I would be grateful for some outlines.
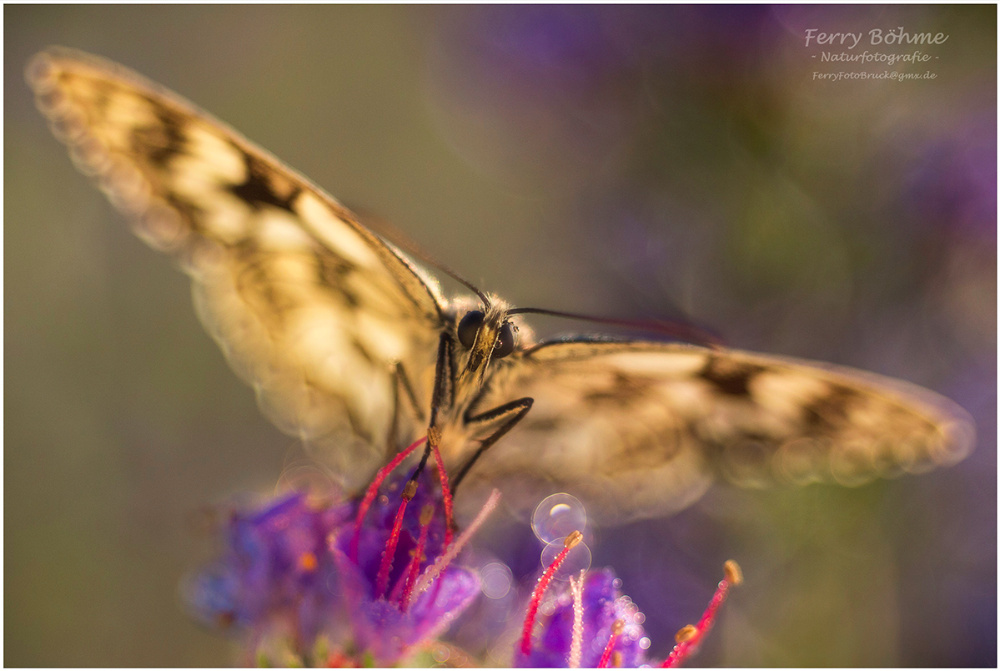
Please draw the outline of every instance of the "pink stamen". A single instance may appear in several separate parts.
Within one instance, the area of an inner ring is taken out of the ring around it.
[[[676,645],[661,666],[663,668],[675,668],[696,652],[702,640],[714,623],[717,610],[726,599],[731,586],[739,585],[742,581],[742,573],[735,561],[730,560],[725,563],[725,577],[718,585],[715,593],[697,625],[687,625],[678,632]]]
[[[392,565],[398,542],[404,514],[408,503],[415,496],[416,482],[409,482],[404,490],[401,502],[396,515],[391,533],[382,556],[379,571],[377,577],[375,595],[377,599],[385,596],[387,590],[389,573]]]
[[[400,608],[403,612],[407,611],[418,575],[421,562],[423,561],[429,527],[432,520],[434,510],[433,506],[425,506],[421,513],[420,524],[420,533],[414,554],[406,571],[406,577],[400,601]]]
[[[439,476],[442,493],[445,516],[445,538],[443,548],[447,548],[451,543],[453,535],[453,500],[446,471],[444,466],[443,459],[436,444],[433,444],[433,451]]]
[[[526,656],[531,653],[531,637],[537,613],[543,596],[551,580],[571,549],[577,545],[582,539],[582,534],[578,531],[573,531],[565,538],[563,550],[559,553],[540,578],[532,594],[524,626],[521,643],[521,653]]]
[[[596,668],[607,668],[611,658],[613,649],[617,643],[624,628],[624,620],[618,619],[613,622],[609,639],[606,645],[599,662]]]
[[[368,488],[358,510],[355,526],[350,548],[350,557],[354,564],[358,562],[360,535],[363,521],[371,505],[378,493],[378,489],[391,472],[421,444],[425,441],[427,437],[422,437],[394,457],[392,461],[377,472],[376,476]]]
[[[494,489],[480,511],[470,524],[465,528],[452,545],[431,564],[419,578],[413,590],[415,595],[421,595],[430,585],[447,567],[453,561],[489,515],[496,507],[501,497],[499,490]]]

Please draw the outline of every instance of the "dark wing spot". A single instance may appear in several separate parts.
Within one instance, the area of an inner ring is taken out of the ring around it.
[[[649,391],[653,383],[650,379],[638,376],[627,376],[616,372],[610,384],[588,390],[583,394],[583,400],[592,404],[610,404],[625,407],[642,399]]]
[[[271,173],[262,161],[244,152],[234,145],[234,149],[241,153],[245,164],[247,177],[243,183],[230,186],[229,191],[256,210],[269,206],[292,212],[291,204],[300,193],[300,189],[296,187],[291,187],[284,189],[285,193],[280,193],[271,178]]]
[[[330,254],[316,254],[314,259],[317,280],[320,284],[340,291],[344,290],[347,278],[357,271],[356,265],[341,257]]]
[[[849,408],[860,395],[849,387],[838,385],[832,385],[826,393],[803,407],[803,414],[806,425],[813,429],[822,430],[843,426],[846,422]]]
[[[358,308],[361,303],[348,278],[358,270],[353,263],[333,254],[315,254],[313,260],[316,280],[319,285],[327,287],[333,290],[332,295],[339,295],[346,305],[352,308]]]
[[[716,390],[725,395],[749,397],[749,385],[753,378],[765,370],[763,366],[738,362],[728,358],[712,356],[707,362],[704,368],[697,375],[712,385]]]
[[[145,156],[152,166],[163,169],[172,158],[184,152],[186,140],[183,130],[185,123],[184,117],[159,105],[154,101],[147,98],[157,122],[153,124],[137,128],[131,139],[132,149],[137,155]]]
[[[244,300],[259,312],[265,312],[278,322],[283,322],[286,315],[297,307],[297,303],[289,292],[281,291],[281,282],[273,276],[272,266],[268,263],[267,253],[261,251],[252,238],[246,238],[231,247],[234,264],[237,290]]]

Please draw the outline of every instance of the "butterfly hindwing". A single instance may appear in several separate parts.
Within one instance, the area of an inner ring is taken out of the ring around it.
[[[237,371],[256,387],[266,413],[284,429],[310,440],[339,471],[363,478],[384,454],[388,428],[392,423],[395,362],[402,362],[414,377],[423,378],[434,363],[434,350],[442,321],[442,304],[434,281],[421,275],[403,255],[367,230],[339,203],[229,128],[169,92],[112,63],[69,50],[50,50],[35,58],[27,73],[40,107],[82,171],[94,176],[114,205],[130,216],[142,238],[177,257],[191,277],[199,314]]]
[[[469,478],[486,477],[520,493],[507,501],[537,502],[546,493],[563,490],[578,496],[597,519],[616,520],[660,515],[679,510],[700,496],[711,480],[720,477],[749,487],[775,483],[801,484],[818,481],[852,484],[959,461],[972,446],[972,426],[965,412],[946,399],[910,385],[858,371],[731,350],[662,343],[573,340],[544,343],[517,354],[497,372],[477,405],[489,408],[521,395],[535,399],[531,411],[504,439],[502,448],[487,453]]]

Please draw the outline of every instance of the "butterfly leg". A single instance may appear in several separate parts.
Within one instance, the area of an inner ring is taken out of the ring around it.
[[[452,485],[453,494],[474,464],[484,452],[501,438],[509,431],[527,414],[533,403],[533,398],[526,397],[506,403],[483,413],[465,418],[465,424],[470,425],[477,425],[485,426],[499,421],[499,425],[493,433],[480,441],[480,446],[461,468]]]
[[[440,444],[440,430],[437,425],[439,411],[449,409],[454,403],[454,368],[453,361],[454,341],[448,333],[442,333],[439,342],[435,372],[435,378],[430,410],[430,416],[427,433],[427,442],[419,464],[410,480],[415,481],[422,472],[434,448]]]
[[[397,453],[399,449],[397,442],[398,436],[400,413],[403,411],[401,407],[402,397],[408,400],[408,407],[417,423],[421,424],[425,422],[425,416],[417,401],[411,384],[404,368],[401,363],[396,363],[394,371],[393,402],[393,412],[387,440],[386,455],[389,459]],[[403,392],[401,396],[400,389]]]

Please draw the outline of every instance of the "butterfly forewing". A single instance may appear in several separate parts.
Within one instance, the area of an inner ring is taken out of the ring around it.
[[[673,344],[578,340],[544,343],[520,354],[495,375],[479,403],[486,408],[523,395],[535,399],[530,414],[504,438],[503,447],[485,454],[480,468],[469,477],[505,483],[507,490],[524,492],[567,491],[588,503],[588,510],[596,519],[616,521],[672,513],[699,497],[712,479],[719,477],[747,486],[783,483],[833,482],[847,485],[956,462],[970,450],[973,436],[967,414],[950,401],[917,387],[869,374],[806,362],[734,351]],[[507,497],[528,506],[535,497]]]
[[[237,371],[256,387],[266,413],[281,427],[308,440],[355,485],[383,458],[394,409],[394,366],[398,361],[419,376],[434,365],[434,352],[442,317],[436,283],[422,276],[403,255],[358,224],[352,214],[323,192],[221,123],[181,99],[119,66],[74,51],[52,50],[35,57],[27,76],[56,135],[69,145],[75,163],[94,178],[116,206],[130,216],[144,240],[175,255],[192,278],[198,313]]]

